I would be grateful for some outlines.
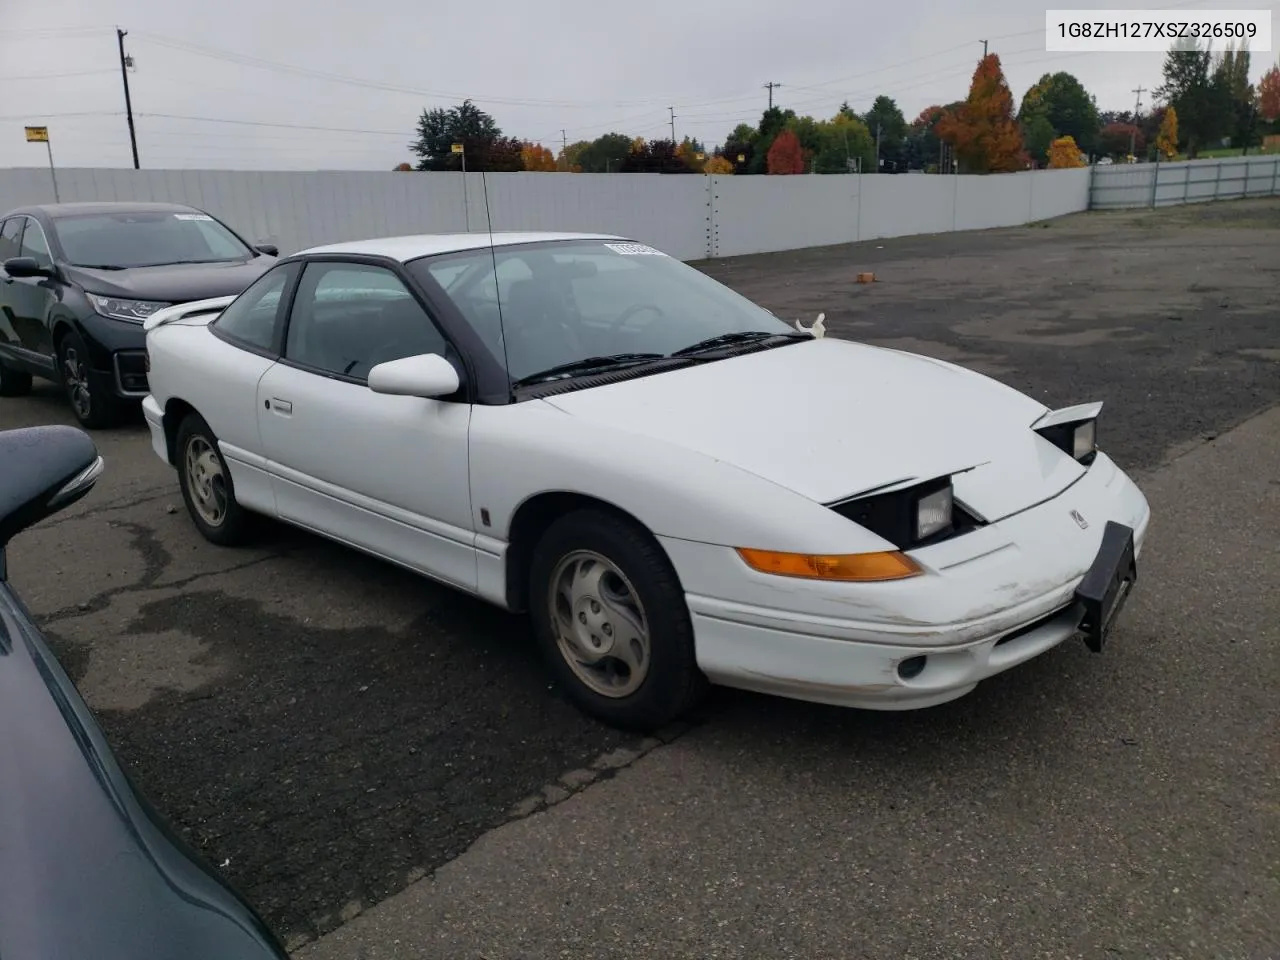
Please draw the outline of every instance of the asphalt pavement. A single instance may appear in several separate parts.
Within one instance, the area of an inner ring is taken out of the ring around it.
[[[917,714],[867,715],[720,691],[692,723],[645,742],[587,720],[562,701],[536,659],[525,622],[307,534],[273,526],[254,547],[226,551],[203,542],[185,515],[172,471],[152,456],[141,420],[98,435],[108,472],[91,497],[14,541],[11,573],[140,787],[306,957],[780,956],[1280,957],[1280,806],[1275,699],[1280,448],[1280,342],[1280,201],[1069,217],[1040,227],[886,241],[699,265],[791,320],[826,312],[829,331],[965,363],[1053,404],[1103,399],[1102,445],[1141,480],[1157,512],[1141,580],[1112,647],[1100,658],[1072,645],[992,680],[958,703]],[[49,385],[27,398],[0,401],[0,428],[71,420]],[[826,412],[855,430],[858,409]]]

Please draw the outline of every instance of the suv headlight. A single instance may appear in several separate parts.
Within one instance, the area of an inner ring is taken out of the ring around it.
[[[109,318],[141,324],[150,316],[159,310],[172,305],[167,302],[134,300],[114,298],[89,293],[86,295],[96,312]]]

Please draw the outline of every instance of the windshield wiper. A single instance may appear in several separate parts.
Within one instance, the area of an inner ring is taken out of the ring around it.
[[[116,264],[73,264],[75,268],[102,270],[121,271],[129,268]]]
[[[555,366],[521,378],[513,382],[513,386],[520,387],[581,373],[618,368],[655,360],[667,359],[665,354],[659,353],[620,353],[612,355],[589,357]]]
[[[809,339],[811,335],[795,332],[736,331],[711,337],[675,351],[670,356],[675,357],[686,356],[720,348],[781,338],[783,340]]]

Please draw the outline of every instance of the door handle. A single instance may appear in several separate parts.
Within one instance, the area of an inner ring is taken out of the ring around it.
[[[267,403],[268,408],[280,413],[288,415],[292,414],[292,403],[288,401],[273,397]]]

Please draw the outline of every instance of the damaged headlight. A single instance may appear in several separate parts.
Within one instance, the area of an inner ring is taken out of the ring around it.
[[[826,505],[832,510],[904,550],[923,545],[953,531],[957,520],[951,476],[945,476],[898,489],[865,495]]]
[[[950,527],[952,523],[953,503],[953,491],[950,483],[944,488],[921,496],[916,502],[916,515],[915,532],[917,540],[924,540]]]

